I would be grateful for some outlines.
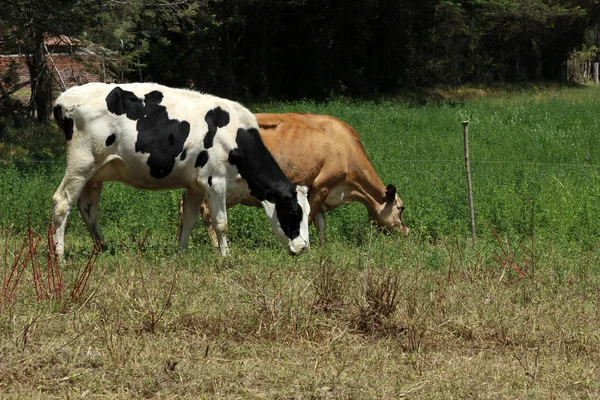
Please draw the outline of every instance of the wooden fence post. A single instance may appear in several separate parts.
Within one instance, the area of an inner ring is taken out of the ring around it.
[[[469,121],[463,121],[464,135],[465,166],[466,168],[466,176],[468,188],[468,196],[470,212],[470,218],[472,237],[473,243],[473,247],[476,247],[476,238],[475,221],[474,212],[473,197],[471,177],[470,168],[469,151],[468,142],[468,127]]]

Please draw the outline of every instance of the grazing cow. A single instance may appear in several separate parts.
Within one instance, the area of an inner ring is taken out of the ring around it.
[[[377,175],[367,157],[366,153],[358,135],[350,126],[338,119],[330,116],[298,113],[286,114],[256,114],[262,139],[290,180],[295,183],[308,186],[310,209],[309,223],[314,222],[322,245],[325,239],[325,218],[322,210],[331,210],[348,203],[358,201],[365,205],[373,222],[388,230],[408,234],[409,228],[405,225],[402,216],[404,205],[396,192],[396,187],[390,184],[386,187]],[[259,203],[251,197],[228,196],[227,207],[231,207],[239,203],[255,206]],[[214,244],[215,240],[214,233],[210,229],[210,219],[203,206],[203,219]]]
[[[202,203],[206,198],[221,255],[227,255],[227,244],[224,234],[227,230],[226,193],[232,193],[240,197],[253,197],[264,209],[278,239],[287,246],[292,254],[299,254],[308,248],[308,213],[307,188],[291,184],[261,140],[256,119],[247,109],[235,102],[196,92],[147,83],[117,84],[92,83],[71,88],[59,96],[54,106],[54,117],[66,136],[67,152],[65,176],[53,197],[53,216],[57,254],[62,255],[64,251],[64,232],[68,215],[75,201],[94,241],[103,243],[102,233],[97,223],[98,204],[103,181],[119,181],[139,189],[162,190],[187,188],[187,202],[184,208],[180,247],[186,248],[190,234],[200,212]]]

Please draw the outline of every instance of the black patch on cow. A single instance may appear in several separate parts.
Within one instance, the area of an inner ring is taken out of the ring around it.
[[[198,155],[195,163],[195,167],[199,167],[201,168],[205,166],[208,161],[209,156],[207,150],[202,150]]]
[[[252,196],[261,201],[267,200],[275,204],[277,214],[282,230],[290,240],[299,236],[302,217],[302,210],[297,200],[296,186],[290,182],[262,141],[257,129],[253,128],[247,130],[241,128],[237,130],[236,141],[238,148],[229,151],[229,162],[237,167],[239,173],[247,182]]]
[[[72,139],[73,133],[74,123],[73,119],[69,118],[64,118],[62,112],[62,108],[60,105],[56,105],[53,110],[54,119],[58,125],[63,131],[65,135],[66,140],[68,141]]]
[[[145,99],[144,100],[147,106],[150,103],[157,104],[161,103],[164,96],[163,95],[160,91],[155,90],[145,95]]]
[[[204,148],[207,149],[211,148],[213,145],[215,134],[216,136],[217,129],[228,125],[230,121],[230,117],[228,112],[218,107],[209,111],[208,111],[205,117],[205,120],[208,126],[208,131],[204,138]]]
[[[116,134],[111,134],[111,135],[107,137],[105,144],[107,147],[112,145],[115,142],[116,138]]]
[[[107,107],[110,112],[117,115],[121,115],[126,114],[129,119],[138,120],[144,116],[144,105],[141,99],[139,98],[132,92],[124,90],[119,87],[116,87],[110,92],[106,98]]]
[[[154,91],[145,95],[145,115],[139,119],[136,126],[138,133],[137,141],[135,147],[136,152],[150,153],[147,163],[150,167],[150,175],[158,179],[166,177],[172,172],[175,162],[176,157],[182,152],[184,144],[190,132],[190,126],[189,122],[169,119],[168,113],[166,107],[160,104],[163,98],[162,92]]]
[[[188,150],[184,149],[180,156],[180,161],[186,160],[185,159],[187,155],[187,151]]]
[[[208,179],[208,185],[211,186],[212,186],[212,176],[209,176]]]
[[[128,119],[137,120],[136,128],[138,133],[134,151],[151,154],[146,162],[150,168],[150,175],[158,179],[166,177],[172,172],[177,156],[182,154],[183,147],[190,131],[189,122],[169,119],[168,112],[165,106],[161,105],[164,95],[159,91],[153,91],[146,94],[143,100],[131,92],[117,87],[108,94],[106,101],[108,110],[117,115],[126,114]]]

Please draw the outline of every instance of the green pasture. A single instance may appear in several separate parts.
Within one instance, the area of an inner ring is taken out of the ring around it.
[[[480,243],[495,242],[492,229],[501,237],[518,242],[531,236],[532,228],[539,243],[570,252],[596,249],[599,235],[600,147],[598,108],[598,88],[556,88],[499,94],[467,100],[431,100],[420,105],[396,99],[373,101],[337,99],[322,103],[307,101],[278,104],[265,103],[249,105],[254,112],[279,112],[298,111],[333,115],[349,123],[361,136],[369,157],[384,183],[394,183],[406,205],[405,220],[412,230],[413,240],[433,243],[448,237],[469,238],[470,232],[464,163],[462,121],[469,120],[472,173],[477,230]],[[0,180],[0,227],[21,233],[27,225],[28,212],[35,230],[44,230],[51,217],[51,197],[61,179],[64,168],[61,133],[54,128],[30,126],[18,133],[9,127],[5,129]],[[143,192],[115,183],[107,183],[103,192],[99,219],[110,245],[118,247],[120,243],[138,239],[149,228],[153,244],[170,248],[176,245],[175,234],[178,192]],[[238,207],[230,211],[230,241],[233,247],[274,246],[275,241],[260,210]],[[368,230],[366,209],[356,204],[341,208],[327,215],[327,240],[351,244],[364,244]],[[71,216],[67,236],[67,250],[75,237],[86,236],[85,228],[76,210]],[[207,240],[202,228],[194,231],[193,244],[206,244]]]

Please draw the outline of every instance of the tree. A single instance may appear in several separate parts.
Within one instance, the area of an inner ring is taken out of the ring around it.
[[[127,1],[115,0],[108,1],[104,0],[100,11],[87,21],[86,39],[101,45],[109,51],[114,64],[118,64],[118,74],[120,78],[135,81],[154,81],[179,86],[185,84],[189,79],[187,59],[197,63],[197,58],[190,57],[195,51],[193,38],[203,31],[197,20],[202,21],[204,1],[179,0],[131,0]]]
[[[97,7],[96,2],[89,0],[48,0],[44,1],[32,0],[0,0],[0,7],[3,13],[3,17],[0,28],[8,47],[18,48],[20,52],[26,55],[26,63],[29,69],[31,79],[31,114],[36,113],[38,122],[44,122],[48,120],[52,96],[51,90],[52,86],[51,76],[48,72],[46,59],[47,51],[44,41],[45,37],[64,35],[79,35],[82,30],[89,15],[93,15],[93,11]]]
[[[47,120],[50,97],[50,78],[47,73],[43,40],[45,36],[69,35],[98,44],[103,69],[112,70],[118,80],[153,81],[174,86],[186,86],[229,97],[323,98],[333,94],[357,96],[396,92],[403,87],[480,82],[562,79],[566,76],[566,63],[572,53],[584,46],[599,46],[597,33],[590,44],[590,32],[598,32],[600,9],[599,0],[290,0],[0,0],[3,17],[0,23],[0,32],[10,45],[28,55],[32,86],[32,107],[36,107],[38,120]]]

